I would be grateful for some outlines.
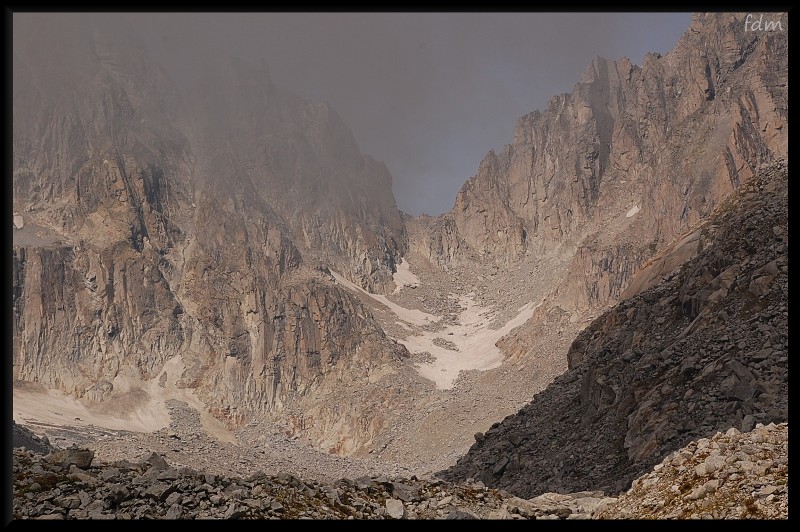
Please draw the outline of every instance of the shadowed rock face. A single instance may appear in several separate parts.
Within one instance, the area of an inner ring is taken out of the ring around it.
[[[50,444],[47,438],[41,438],[35,434],[25,426],[19,425],[12,419],[12,446],[16,448],[19,447],[24,447],[29,450],[41,454],[46,454],[50,452],[54,449]]]
[[[784,162],[765,168],[718,207],[713,216],[698,229],[706,243],[697,256],[667,274],[667,278],[610,309],[579,334],[568,352],[569,370],[533,399],[531,403],[477,438],[469,453],[442,475],[450,481],[471,477],[526,498],[548,491],[565,492],[599,489],[618,493],[670,453],[689,442],[734,427],[748,432],[756,423],[785,422],[788,417],[788,169]]]
[[[554,97],[546,109],[523,116],[517,124],[513,143],[484,157],[476,174],[461,188],[452,211],[431,222],[430,236],[414,246],[442,268],[489,263],[507,267],[544,255],[562,253],[570,272],[557,294],[561,305],[570,308],[600,307],[616,300],[644,261],[711,212],[727,194],[751,177],[759,164],[787,155],[787,79],[788,65],[787,32],[744,32],[745,14],[735,13],[696,14],[688,31],[667,55],[648,54],[640,67],[625,59],[612,61],[597,57],[571,92]]]
[[[98,402],[115,395],[122,382],[145,381],[160,376],[178,386],[192,388],[217,415],[237,423],[255,413],[276,413],[322,385],[329,374],[344,372],[358,359],[358,376],[392,363],[407,352],[387,339],[364,306],[334,283],[325,263],[364,287],[380,291],[393,288],[390,276],[405,245],[405,228],[391,192],[391,179],[385,167],[361,154],[349,130],[330,107],[310,103],[274,87],[262,71],[237,62],[209,67],[209,85],[203,94],[180,95],[128,27],[109,26],[109,18],[80,15],[54,17],[46,14],[27,17],[14,27],[14,210],[21,219],[14,230],[13,269],[14,379],[34,381]],[[181,356],[181,375],[163,375],[165,361]]]

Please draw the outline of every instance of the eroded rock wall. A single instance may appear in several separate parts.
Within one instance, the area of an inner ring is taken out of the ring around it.
[[[14,74],[14,160],[13,333],[14,379],[40,383],[97,404],[125,390],[159,379],[160,383],[190,389],[220,418],[237,424],[257,415],[278,416],[320,387],[335,393],[344,376],[382,374],[408,352],[385,336],[368,310],[352,295],[336,285],[329,267],[371,290],[390,290],[394,265],[405,248],[405,227],[391,192],[391,177],[384,166],[361,154],[349,130],[329,106],[309,103],[272,85],[264,70],[235,61],[209,65],[208,85],[202,94],[181,94],[120,16],[75,14],[60,16],[40,14],[15,21]],[[365,414],[348,410],[312,435],[324,439],[326,431],[346,430]],[[178,356],[179,375],[165,374],[165,363]]]
[[[532,112],[518,120],[513,143],[484,157],[476,174],[462,188],[451,211],[429,224],[431,233],[413,246],[442,268],[490,263],[506,268],[543,255],[563,253],[564,246],[578,242],[577,253],[567,252],[570,272],[558,293],[562,305],[571,308],[600,307],[617,300],[631,278],[645,260],[711,212],[726,195],[750,178],[760,164],[787,155],[788,56],[787,31],[757,32],[744,30],[745,13],[707,13],[694,15],[690,28],[667,55],[648,54],[640,67],[625,58],[614,61],[596,57],[571,92],[554,97],[545,110]],[[786,29],[786,14],[772,14],[781,17]]]

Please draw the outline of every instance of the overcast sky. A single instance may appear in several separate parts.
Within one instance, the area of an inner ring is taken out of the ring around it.
[[[512,140],[517,118],[533,110],[545,108],[550,97],[570,90],[596,54],[613,60],[625,56],[640,65],[645,52],[668,52],[691,23],[689,13],[189,13],[128,14],[162,64],[178,83],[196,83],[202,57],[207,54],[231,54],[256,64],[267,63],[274,84],[312,100],[329,102],[353,131],[362,151],[386,163],[394,179],[393,189],[400,209],[410,214],[438,214],[451,209],[460,186],[477,171],[478,163],[491,148],[497,150]]]

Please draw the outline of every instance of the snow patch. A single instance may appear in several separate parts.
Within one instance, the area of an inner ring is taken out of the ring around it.
[[[429,352],[436,360],[417,365],[417,370],[421,376],[433,381],[438,389],[451,389],[461,370],[489,370],[500,366],[505,355],[495,344],[499,339],[531,318],[534,311],[541,303],[536,304],[532,302],[520,307],[517,315],[506,323],[502,328],[495,330],[489,328],[492,312],[476,303],[473,299],[467,296],[461,296],[458,301],[464,309],[459,316],[459,324],[449,326],[439,331],[432,332],[426,331],[419,335],[397,340],[413,353]],[[456,345],[457,351],[441,347],[432,342],[437,338],[444,338]]]
[[[437,388],[444,390],[452,388],[461,370],[488,370],[501,366],[505,354],[494,344],[501,338],[531,318],[534,311],[541,303],[531,302],[519,308],[517,314],[499,329],[489,329],[495,314],[493,309],[480,306],[474,301],[475,294],[471,293],[457,298],[462,309],[457,323],[435,331],[420,331],[403,339],[395,338],[414,354],[429,352],[434,361],[417,364],[416,369],[421,376],[434,382]],[[440,317],[429,314],[419,310],[405,308],[388,300],[386,296],[369,293],[332,271],[335,280],[353,291],[362,293],[388,307],[401,320],[397,323],[406,330],[410,328],[401,322],[419,326],[425,326],[439,321]],[[457,350],[441,347],[433,342],[438,338],[451,342]],[[449,296],[456,297],[456,293]]]
[[[336,280],[336,281],[353,291],[362,293],[379,302],[390,309],[401,320],[413,325],[424,326],[439,321],[440,317],[415,309],[407,309],[391,301],[385,295],[374,294],[370,293],[349,281],[334,271],[330,271]]]
[[[137,432],[155,432],[170,425],[170,417],[165,402],[170,399],[183,400],[200,412],[202,425],[208,435],[223,441],[235,442],[235,437],[222,423],[207,412],[206,407],[188,388],[177,388],[176,383],[185,369],[180,356],[176,356],[166,362],[161,372],[152,379],[144,381],[136,376],[118,374],[113,381],[113,394],[106,400],[99,403],[92,403],[66,395],[60,391],[37,387],[14,386],[12,408],[14,419],[63,426],[95,426],[115,430],[127,430]],[[166,373],[166,377],[161,387],[161,376]]]
[[[397,270],[393,275],[393,281],[396,283],[396,287],[393,293],[395,294],[400,292],[403,287],[408,286],[412,288],[416,288],[420,286],[420,280],[410,269],[410,265],[408,261],[404,260],[397,265]]]

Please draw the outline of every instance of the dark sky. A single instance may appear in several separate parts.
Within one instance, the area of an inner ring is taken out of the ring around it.
[[[458,188],[473,175],[486,152],[511,142],[517,118],[536,109],[544,109],[552,95],[570,91],[596,54],[613,60],[625,56],[640,65],[645,52],[668,52],[690,24],[690,13],[256,13],[139,13],[127,15],[170,75],[179,84],[202,82],[197,77],[205,55],[231,54],[259,65],[262,60],[268,65],[273,83],[312,100],[329,102],[351,128],[363,152],[386,163],[394,179],[393,189],[400,209],[410,214],[439,214],[452,208]]]

